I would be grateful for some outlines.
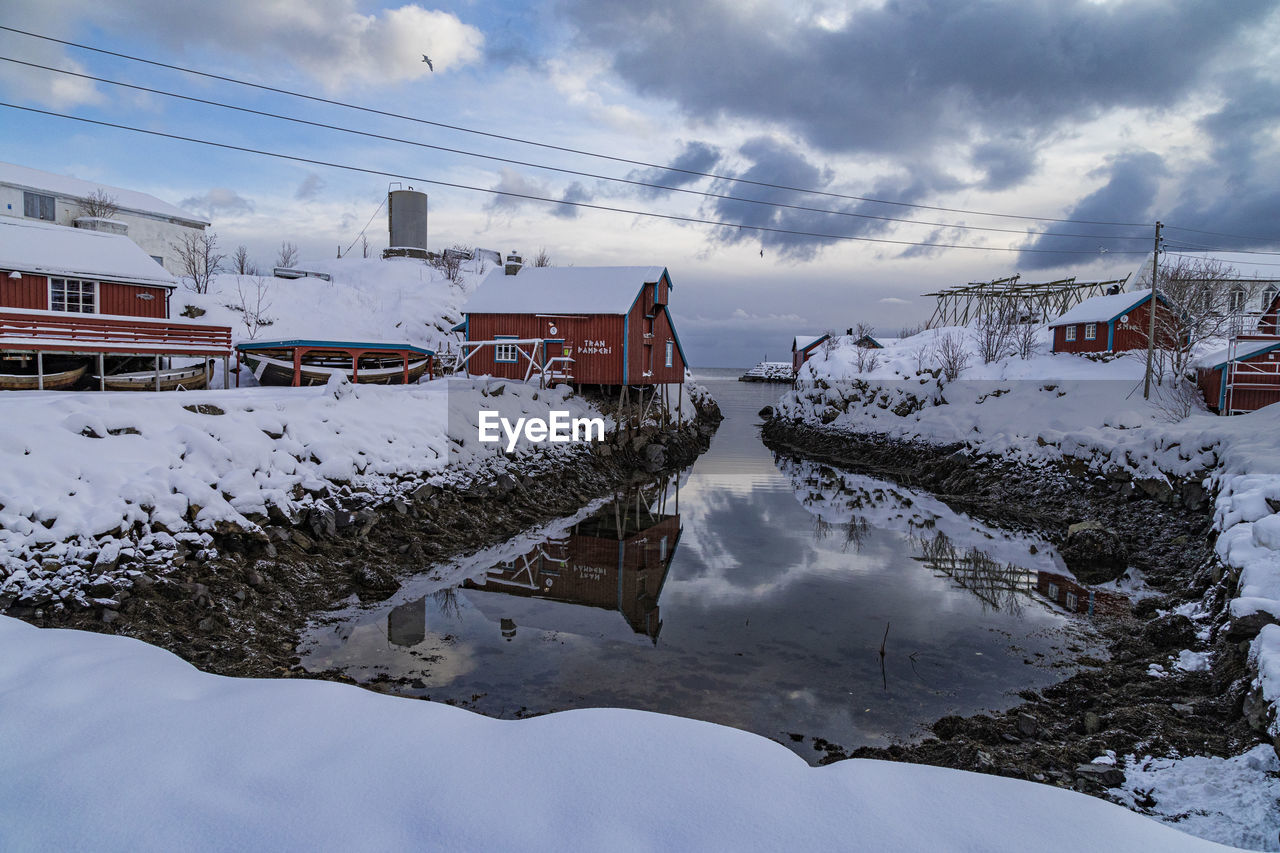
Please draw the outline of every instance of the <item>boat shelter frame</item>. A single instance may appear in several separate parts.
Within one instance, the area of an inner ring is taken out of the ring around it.
[[[300,387],[304,356],[313,352],[344,353],[352,359],[352,382],[358,382],[359,372],[359,359],[366,355],[399,356],[403,364],[403,383],[407,386],[409,382],[409,364],[414,355],[426,356],[428,380],[434,378],[434,351],[404,343],[368,342],[352,342],[294,339],[278,341],[256,341],[242,342],[236,346],[237,368],[237,388],[239,384],[242,353],[265,350],[290,350],[293,370],[291,386]]]

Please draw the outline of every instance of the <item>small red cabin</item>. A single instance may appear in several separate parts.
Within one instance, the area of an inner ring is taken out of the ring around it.
[[[163,319],[169,317],[169,297],[176,280],[126,236],[31,221],[0,219],[0,307],[6,308]]]
[[[1197,381],[1208,407],[1221,414],[1232,414],[1253,411],[1280,401],[1280,337],[1273,335],[1241,335],[1231,346],[1202,358],[1199,362]]]
[[[798,373],[803,364],[807,361],[821,344],[830,339],[830,334],[813,335],[809,334],[803,334],[793,337],[792,358],[793,375]]]
[[[1146,348],[1150,319],[1149,308],[1152,293],[1123,292],[1116,294],[1095,297],[1085,300],[1049,324],[1053,334],[1052,352],[1081,353],[1095,353],[1114,352]],[[1172,325],[1173,315],[1162,298],[1157,301],[1157,327],[1167,335]]]
[[[455,327],[470,345],[465,369],[471,373],[514,379],[529,379],[532,369],[561,381],[609,386],[683,384],[687,362],[667,305],[672,287],[666,268],[653,267],[533,267],[511,272],[496,268],[481,284],[464,309],[464,322]]]

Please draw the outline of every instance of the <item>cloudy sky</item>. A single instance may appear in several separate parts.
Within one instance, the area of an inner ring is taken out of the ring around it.
[[[570,0],[536,3],[484,0],[384,6],[359,0],[227,0],[217,3],[164,0],[6,0],[2,24],[52,37],[474,131],[457,130],[256,90],[0,30],[0,56],[467,153],[456,153],[237,112],[0,61],[0,89],[4,102],[386,173],[372,174],[205,147],[0,107],[0,159],[146,191],[209,216],[224,246],[244,244],[265,264],[283,239],[300,244],[304,257],[331,257],[360,233],[394,179],[429,192],[431,247],[460,243],[531,254],[544,247],[556,264],[662,264],[676,285],[672,306],[692,361],[708,366],[784,358],[792,334],[868,323],[887,335],[927,319],[933,302],[920,294],[948,285],[1021,273],[1024,281],[1124,276],[1151,246],[1151,222],[1163,220],[1181,246],[1280,250],[1280,1],[1162,2],[1155,0],[851,0],[843,3],[755,0]],[[629,211],[614,212],[429,184],[427,180]],[[373,248],[387,244],[382,214],[367,231]]]

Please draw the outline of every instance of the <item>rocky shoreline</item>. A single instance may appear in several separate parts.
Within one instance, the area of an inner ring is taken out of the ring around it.
[[[535,470],[513,470],[443,487],[426,483],[401,496],[374,502],[365,495],[348,493],[337,485],[296,516],[272,515],[256,531],[227,525],[197,541],[176,541],[173,556],[162,562],[137,560],[136,571],[118,574],[94,588],[90,607],[54,607],[12,602],[4,612],[41,627],[69,628],[127,635],[167,649],[204,670],[221,675],[260,677],[316,677],[303,671],[295,651],[299,636],[311,616],[349,599],[380,600],[394,593],[403,579],[446,559],[500,542],[533,525],[570,514],[638,477],[687,465],[705,450],[722,416],[714,402],[707,397],[698,404],[697,418],[676,430],[651,427],[612,436],[590,448],[542,459]]]
[[[1107,646],[1108,660],[1082,660],[1086,668],[1053,687],[1019,693],[1022,703],[1006,712],[940,719],[930,726],[932,735],[914,743],[850,750],[818,738],[812,744],[827,763],[849,757],[881,758],[986,772],[1058,785],[1101,795],[1124,782],[1124,755],[1236,755],[1265,739],[1265,708],[1252,692],[1247,647],[1260,626],[1232,624],[1222,615],[1234,580],[1214,557],[1210,499],[1194,476],[1178,482],[1136,481],[1120,470],[1103,475],[1073,461],[1050,468],[1032,468],[967,453],[959,446],[944,447],[820,428],[789,419],[769,417],[761,433],[770,449],[888,479],[930,492],[954,508],[994,525],[1037,531],[1059,546],[1066,560],[1077,535],[1103,527],[1113,535],[1128,565],[1140,569],[1155,595],[1137,600],[1130,613],[1094,619],[1093,625]],[[1170,656],[1183,649],[1213,650],[1213,667],[1204,671],[1181,671],[1168,666]],[[1209,603],[1208,614],[1195,621],[1171,610],[1195,602]],[[1121,758],[1119,766],[1090,763],[1110,751]]]

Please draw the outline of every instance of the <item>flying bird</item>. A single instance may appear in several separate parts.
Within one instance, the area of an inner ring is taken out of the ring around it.
[[[427,55],[423,54],[423,62],[426,63],[431,71],[434,72],[434,68],[433,64],[431,60]]]

